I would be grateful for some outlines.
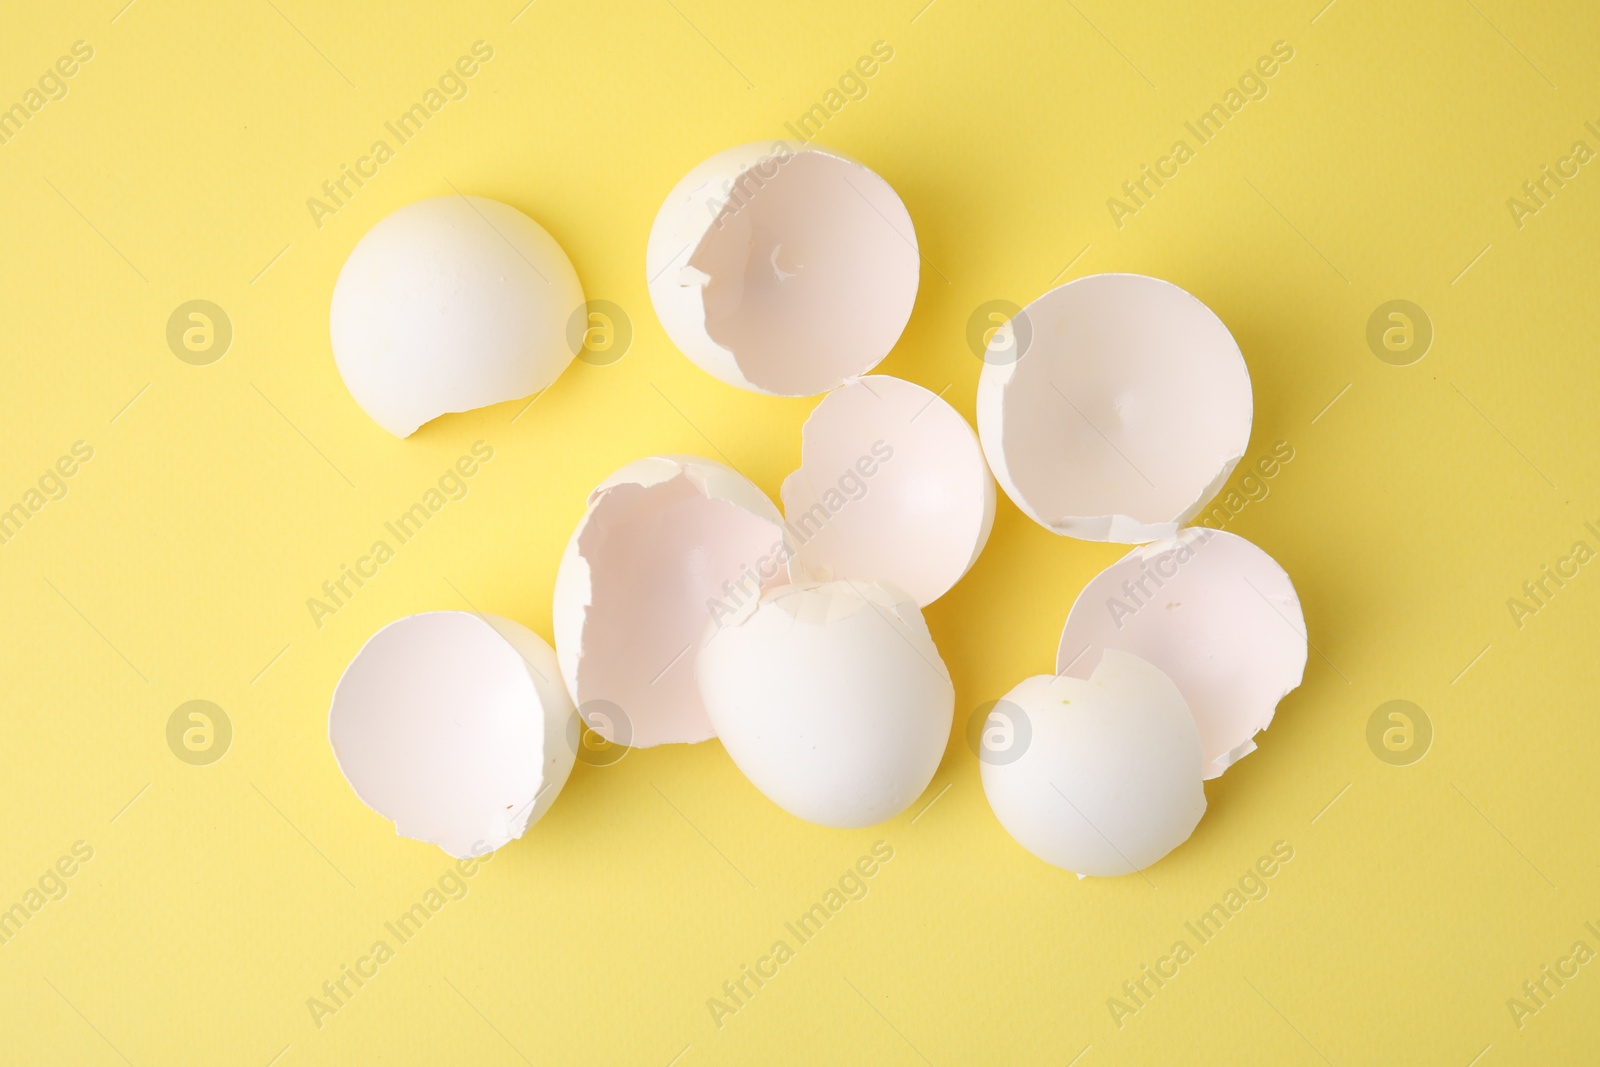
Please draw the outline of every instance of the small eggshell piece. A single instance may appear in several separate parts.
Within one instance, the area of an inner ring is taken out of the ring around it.
[[[708,714],[734,763],[763,794],[796,817],[830,827],[866,827],[901,813],[924,791],[936,771],[951,731],[955,690],[919,610],[903,593],[873,582],[799,583],[771,590],[738,621],[718,629],[699,656],[697,671]]]
[[[1134,873],[1155,863],[1191,836],[1207,806],[1201,776],[1201,746],[1195,722],[1175,684],[1156,668],[1131,654],[1107,650],[1088,679],[1043,674],[1021,682],[990,712],[990,726],[1019,733],[1015,719],[1025,717],[1028,741],[1020,756],[1007,761],[982,761],[979,771],[986,796],[1000,823],[1024,848],[1049,863],[1080,875],[1109,877]]]
[[[567,733],[575,724],[572,705],[561,683],[553,651],[538,635],[510,619],[468,612],[442,611],[404,617],[376,632],[348,665],[335,690],[329,715],[329,738],[339,767],[363,803],[394,823],[399,835],[433,843],[459,859],[485,854],[521,836],[551,805],[570,773],[577,752]]]
[[[818,582],[841,578],[886,581],[911,595],[920,607],[928,605],[949,590],[975,562],[992,528],[997,494],[975,433],[961,415],[937,395],[911,382],[888,376],[868,376],[845,383],[824,396],[803,427],[801,466],[784,481],[781,494],[800,572]]]

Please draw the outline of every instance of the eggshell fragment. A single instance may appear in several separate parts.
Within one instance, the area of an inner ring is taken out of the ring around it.
[[[960,414],[935,394],[913,383],[885,375],[852,380],[825,395],[803,427],[801,467],[784,480],[781,495],[800,571],[817,581],[845,578],[886,581],[910,594],[920,607],[928,605],[949,590],[975,562],[993,527],[995,487],[975,434]]]
[[[574,709],[559,677],[554,653],[538,635],[510,619],[459,611],[442,611],[404,617],[376,632],[348,665],[335,690],[329,715],[329,738],[340,769],[362,802],[394,823],[399,835],[433,843],[457,859],[483,855],[519,837],[547,811],[569,776],[577,751],[567,735]]]
[[[523,397],[548,387],[575,357],[565,332],[572,313],[585,302],[577,274],[560,246],[538,223],[511,206],[489,199],[456,195],[426,199],[401,208],[381,220],[354,246],[334,287],[330,315],[331,344],[341,376],[356,402],[382,427],[402,439],[437,416]]]
[[[1107,649],[1089,678],[1042,675],[1026,679],[1006,695],[989,717],[1025,715],[1031,734],[1026,748],[1016,759],[979,764],[985,794],[1000,823],[1024,848],[1049,863],[1084,876],[1115,876],[1133,873],[1157,862],[1190,836],[1207,807],[1201,776],[1201,746],[1196,724],[1175,684],[1154,666],[1130,654]]]
[[[712,461],[686,455],[639,459],[620,468],[590,494],[587,512],[570,538],[555,579],[553,615],[556,648],[562,674],[586,722],[610,742],[636,747],[702,741],[715,735],[695,682],[694,663],[714,621],[756,601],[761,588],[786,581],[787,550],[781,518],[771,500],[740,474]]]
[[[1084,589],[1070,611],[1058,648],[1057,670],[1070,673],[1074,664],[1092,664],[1103,649],[1118,649],[1147,659],[1174,680],[1197,721],[1205,758],[1205,778],[1214,778],[1256,747],[1252,737],[1271,723],[1278,701],[1301,683],[1307,659],[1306,627],[1297,594],[1287,574],[1267,553],[1243,538],[1223,531],[1190,527],[1176,539],[1140,546],[1096,576]]]
[[[785,396],[814,395],[868,371],[888,354],[909,320],[919,280],[920,263],[914,227],[902,201],[879,175],[836,150],[779,141],[742,145],[716,154],[691,170],[669,193],[653,224],[645,255],[648,287],[656,312],[671,339],[694,363],[725,382],[752,391]]]
[[[799,583],[771,590],[739,619],[720,628],[700,654],[697,671],[707,711],[732,759],[757,789],[791,814],[828,827],[865,827],[903,812],[925,789],[937,769],[951,729],[955,690],[919,610],[901,592],[874,582]]]
[[[1013,329],[996,331],[987,351],[977,397],[978,428],[984,451],[999,483],[1021,510],[1054,532],[1089,540],[1134,543],[1172,537],[1220,489],[1247,447],[1252,421],[1252,390],[1239,346],[1217,316],[1190,294],[1166,281],[1135,274],[1103,274],[1080,278],[1045,293],[1023,309]]]

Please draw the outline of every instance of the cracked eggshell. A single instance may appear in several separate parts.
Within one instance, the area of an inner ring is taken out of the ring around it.
[[[1177,539],[1140,546],[1093,578],[1072,606],[1058,648],[1057,671],[1068,672],[1076,664],[1094,663],[1102,649],[1117,649],[1146,659],[1174,680],[1196,719],[1204,751],[1206,779],[1214,778],[1256,747],[1252,737],[1271,723],[1278,702],[1301,683],[1307,659],[1306,628],[1298,596],[1287,574],[1267,553],[1243,538],[1226,532],[1199,527],[1185,530]]]
[[[1247,447],[1252,421],[1252,385],[1239,347],[1223,323],[1200,301],[1172,283],[1136,274],[1100,274],[1077,279],[1039,296],[990,341],[976,399],[978,425],[984,451],[1000,485],[1023,512],[1052,531],[1086,540],[1134,543],[1173,537],[1220,489]]]
[[[707,711],[734,763],[761,792],[794,816],[826,826],[846,828],[871,826],[902,812],[926,789],[938,766],[951,731],[954,689],[919,610],[901,592],[874,582],[801,583],[771,590],[734,621],[723,624],[699,655],[697,672]]]
[[[425,199],[388,214],[361,238],[346,260],[334,288],[330,313],[331,342],[339,372],[356,402],[382,427],[402,439],[438,416],[528,396],[549,386],[575,357],[566,332],[569,318],[585,301],[577,275],[565,252],[539,224],[510,205],[484,198],[455,195]]]
[[[888,354],[909,320],[919,280],[920,262],[914,228],[902,201],[881,177],[843,153],[815,146],[778,141],[731,147],[696,166],[672,189],[658,212],[647,244],[646,273],[651,301],[669,337],[693,362],[722,381],[751,391],[784,396],[814,396],[868,371]]]
[[[1190,837],[1205,810],[1200,739],[1196,725],[1176,685],[1154,666],[1131,654],[1107,650],[1089,678],[1041,675],[1022,681],[992,710],[989,728],[1013,729],[1019,717],[1028,723],[1029,739],[1020,756],[1008,762],[981,762],[980,773],[985,795],[1001,824],[1024,848],[1051,864],[1080,875],[1108,877],[1133,873],[1152,865]],[[1011,721],[997,724],[996,715],[1007,716]]]
[[[362,802],[394,823],[399,835],[432,843],[458,859],[486,854],[519,837],[544,814],[568,778],[577,752],[568,733],[574,710],[559,677],[553,651],[538,635],[508,618],[457,611],[441,611],[402,617],[371,637],[347,667],[335,690],[329,715],[329,738],[340,769]]]
[[[587,511],[570,539],[559,566],[554,589],[553,622],[559,667],[586,723],[611,742],[636,747],[703,741],[716,735],[703,707],[694,672],[695,657],[708,635],[708,624],[723,613],[731,616],[741,603],[754,603],[759,588],[787,581],[788,548],[777,507],[754,484],[722,464],[690,455],[641,458],[620,468],[590,493]]]
[[[792,540],[796,546],[797,572],[819,581],[843,578],[886,581],[910,594],[919,606],[926,606],[948,591],[976,561],[993,526],[996,490],[975,433],[960,414],[935,394],[910,382],[887,376],[870,376],[850,381],[825,395],[802,428],[802,465],[783,482],[781,494]]]

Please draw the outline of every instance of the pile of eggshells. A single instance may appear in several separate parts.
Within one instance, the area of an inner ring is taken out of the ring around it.
[[[596,487],[559,563],[553,601],[554,648],[516,621],[474,612],[439,611],[401,618],[373,635],[348,666],[333,693],[329,730],[335,758],[357,795],[404,834],[464,858],[519,838],[548,809],[570,774],[585,726],[612,744],[641,747],[718,740],[757,790],[794,816],[829,827],[865,827],[901,814],[928,788],[952,736],[955,690],[921,612],[968,572],[990,536],[998,483],[1023,512],[1058,535],[1138,545],[1087,585],[1066,619],[1054,672],[1023,680],[976,725],[983,788],[1001,825],[1030,852],[1077,875],[1124,875],[1151,865],[1190,836],[1206,807],[1203,785],[1247,753],[1305,669],[1307,640],[1297,597],[1284,570],[1245,539],[1188,523],[1221,488],[1245,451],[1253,419],[1250,381],[1239,347],[1214,313],[1175,285],[1131,273],[1084,277],[1045,293],[992,334],[978,385],[978,433],[941,397],[907,380],[872,374],[910,320],[921,260],[907,208],[882,177],[835,150],[781,142],[732,148],[699,164],[671,190],[650,232],[645,263],[651,301],[670,339],[701,368],[736,388],[785,397],[823,395],[803,426],[800,467],[781,484],[781,508],[735,469],[695,455],[647,456],[624,465]],[[381,220],[354,248],[333,291],[330,332],[339,372],[362,409],[400,438],[440,415],[527,396],[550,385],[580,348],[568,325],[585,300],[568,257],[535,221],[501,202],[454,195],[417,202]]]

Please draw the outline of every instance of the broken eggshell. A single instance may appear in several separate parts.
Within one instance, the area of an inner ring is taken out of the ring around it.
[[[1172,537],[1219,490],[1246,449],[1252,422],[1252,385],[1239,347],[1221,320],[1195,297],[1167,281],[1135,274],[1099,274],[1078,279],[1042,294],[994,336],[987,349],[977,395],[978,428],[984,451],[1000,485],[1023,512],[1052,531],[1088,540],[1134,543]]]
[[[458,859],[484,855],[519,837],[544,814],[568,778],[577,751],[568,734],[574,708],[561,683],[553,651],[536,633],[507,618],[459,611],[442,611],[404,617],[379,630],[358,652],[337,683],[329,714],[329,738],[339,768],[363,803],[394,823],[399,835],[432,843]]]
[[[903,593],[877,582],[800,583],[771,590],[715,631],[698,658],[697,672],[707,711],[730,757],[757,789],[789,813],[820,825],[845,828],[871,826],[904,811],[927,787],[939,765],[953,723],[954,689],[919,610]]]
[[[784,396],[814,396],[868,371],[888,354],[909,320],[919,280],[920,264],[914,227],[902,201],[881,177],[841,152],[777,140],[743,145],[720,152],[693,168],[670,192],[656,216],[647,244],[646,273],[651,301],[669,337],[693,362],[722,381],[752,391]]]
[[[688,455],[637,459],[615,472],[590,493],[587,511],[571,537],[559,565],[554,591],[553,624],[560,670],[585,722],[610,742],[635,747],[702,741],[715,735],[695,680],[695,658],[708,635],[707,623],[755,600],[761,588],[786,581],[788,553],[782,521],[772,501],[741,474],[712,461]]]
[[[936,394],[910,382],[889,376],[869,376],[850,381],[826,394],[803,426],[801,466],[786,479],[780,492],[800,572],[817,581],[845,578],[886,581],[910,594],[920,607],[928,605],[949,590],[975,562],[992,528],[996,498],[994,484],[976,436],[964,418]]]
[[[988,802],[1004,828],[1026,849],[1048,863],[1080,875],[1109,877],[1133,873],[1154,864],[1190,837],[1206,809],[1199,732],[1177,686],[1154,666],[1129,653],[1106,650],[1089,678],[1043,675],[1024,680],[998,702],[985,729],[1016,730],[1017,719],[1027,722],[1027,743],[1016,758],[980,762],[981,779]]]
[[[566,332],[570,317],[585,301],[575,269],[556,241],[531,218],[507,204],[485,198],[454,195],[426,199],[403,207],[376,223],[353,248],[335,283],[330,312],[330,335],[338,370],[355,401],[383,428],[402,439],[435,417],[527,396],[549,386],[575,357]]]
[[[1204,753],[1206,779],[1214,778],[1256,747],[1252,737],[1271,723],[1278,702],[1302,681],[1308,653],[1305,622],[1298,597],[1288,575],[1268,554],[1244,538],[1222,531],[1198,527],[1184,530],[1177,539],[1140,546],[1096,576],[1080,594],[1069,613],[1058,648],[1057,671],[1070,674],[1077,664],[1093,664],[1102,649],[1119,649],[1147,660],[1173,679],[1197,721]]]

